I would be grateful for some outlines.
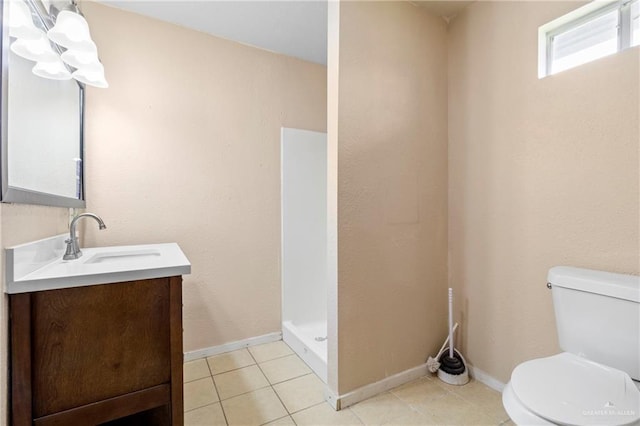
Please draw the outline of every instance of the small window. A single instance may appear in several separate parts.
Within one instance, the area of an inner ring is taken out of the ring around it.
[[[640,1],[636,1],[632,2],[630,10],[630,18],[631,22],[630,26],[631,26],[632,37],[631,46],[636,46],[640,45]]]
[[[539,28],[539,79],[603,57],[640,44],[640,19],[639,14],[640,0],[619,0],[615,1],[595,1]]]

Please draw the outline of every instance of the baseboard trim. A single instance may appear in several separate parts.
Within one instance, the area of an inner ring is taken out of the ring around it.
[[[220,345],[187,352],[184,353],[184,361],[186,362],[236,350],[256,345],[282,340],[282,332],[274,332],[267,334],[231,342]]]
[[[325,400],[336,410],[343,409],[376,395],[429,374],[426,363],[393,375],[379,381],[362,387],[342,395],[338,395],[328,388],[325,388]],[[470,376],[476,380],[501,393],[506,385],[484,371],[471,365],[468,365]]]
[[[472,378],[501,393],[506,385],[484,371],[476,367],[469,365],[469,372]]]
[[[393,375],[379,381],[364,386],[342,395],[337,395],[327,388],[325,392],[325,398],[330,405],[336,410],[346,408],[359,402],[381,393],[424,376],[428,373],[427,365],[426,363]]]

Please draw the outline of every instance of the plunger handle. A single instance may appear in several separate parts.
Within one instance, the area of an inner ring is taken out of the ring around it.
[[[450,358],[454,358],[453,330],[453,316],[452,312],[453,294],[452,288],[448,288],[448,314],[449,336],[449,354]]]

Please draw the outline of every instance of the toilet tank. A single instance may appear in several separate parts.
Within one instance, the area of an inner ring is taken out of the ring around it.
[[[548,281],[551,285],[559,343],[562,350],[626,372],[635,380],[640,380],[640,277],[571,267],[559,266],[549,270]]]

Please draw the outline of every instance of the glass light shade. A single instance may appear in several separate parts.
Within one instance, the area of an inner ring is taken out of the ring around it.
[[[10,48],[12,52],[26,59],[38,62],[52,62],[58,59],[58,55],[54,52],[48,39],[43,31],[40,31],[40,37],[35,40],[18,39],[12,43]]]
[[[83,52],[72,50],[68,50],[62,53],[61,58],[64,62],[73,67],[77,69],[91,69],[99,71],[102,66],[100,63],[96,52]]]
[[[72,73],[72,77],[81,82],[85,84],[100,88],[107,88],[109,87],[108,83],[105,78],[104,72],[104,68],[102,64],[98,62],[97,67],[85,68],[81,68]]]
[[[32,72],[37,76],[49,79],[58,80],[69,80],[73,77],[60,59],[55,60],[57,61],[47,62],[39,62],[33,67]]]
[[[29,7],[21,0],[9,0],[9,32],[11,37],[28,40],[35,40],[39,38],[41,31],[34,25]]]
[[[96,46],[91,38],[88,24],[84,18],[80,14],[65,10],[58,14],[54,27],[49,30],[47,34],[50,40],[65,48],[85,52],[97,52]]]

